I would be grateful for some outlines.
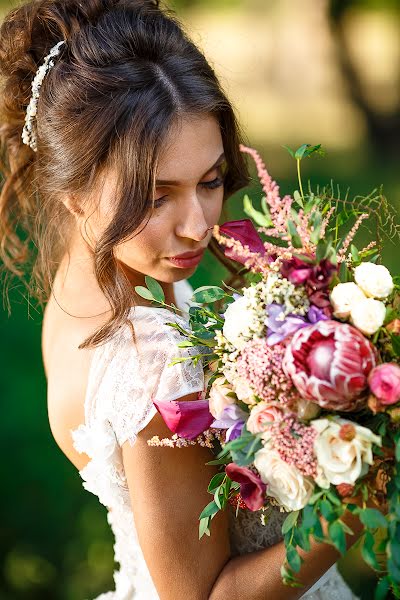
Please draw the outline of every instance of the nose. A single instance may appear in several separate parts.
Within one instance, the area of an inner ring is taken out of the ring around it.
[[[175,230],[178,237],[183,237],[198,241],[202,241],[207,235],[210,228],[208,223],[201,203],[198,197],[194,194],[185,204],[186,208],[179,214],[179,220]]]

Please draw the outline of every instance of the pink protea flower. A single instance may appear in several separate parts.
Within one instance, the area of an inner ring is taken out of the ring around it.
[[[378,366],[371,371],[368,381],[372,392],[382,405],[391,405],[400,401],[400,367],[394,363],[386,363]]]
[[[335,410],[352,411],[366,400],[364,396],[368,383],[367,379],[370,372],[376,365],[376,356],[374,347],[357,329],[348,324],[328,320],[318,322],[314,325],[302,329],[295,333],[291,341],[287,347],[283,361],[283,370],[291,379],[302,397],[315,402],[323,408]]]

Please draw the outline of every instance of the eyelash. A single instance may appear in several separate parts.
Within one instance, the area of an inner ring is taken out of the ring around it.
[[[224,182],[224,180],[222,177],[218,177],[213,180],[208,182],[204,182],[199,185],[201,185],[207,189],[212,189],[210,190],[216,189],[222,186]],[[159,208],[166,200],[167,196],[163,196],[154,201],[154,208]]]

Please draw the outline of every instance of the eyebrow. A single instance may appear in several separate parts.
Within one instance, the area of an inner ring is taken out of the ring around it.
[[[202,177],[206,176],[208,173],[214,169],[222,164],[226,158],[224,151],[217,160],[206,172]],[[157,186],[176,185],[180,185],[181,183],[180,181],[174,180],[156,180],[155,184]]]

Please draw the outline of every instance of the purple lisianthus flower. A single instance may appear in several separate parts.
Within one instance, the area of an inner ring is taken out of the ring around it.
[[[323,310],[314,305],[311,305],[310,308],[307,313],[307,319],[309,323],[314,324],[322,320],[329,320],[329,317],[325,314]]]
[[[297,315],[289,314],[282,320],[280,316],[284,310],[284,306],[276,303],[272,303],[267,306],[267,316],[265,323],[267,326],[267,341],[270,346],[277,344],[287,337],[295,333],[299,329],[309,324],[305,318]]]
[[[219,429],[227,429],[225,442],[227,442],[240,437],[247,415],[238,405],[232,404],[225,408],[220,418],[211,423],[211,427]]]
[[[265,502],[266,484],[261,481],[260,477],[248,468],[239,466],[233,463],[231,463],[226,466],[225,471],[230,479],[240,484],[240,494],[248,509],[254,511],[261,509]]]

